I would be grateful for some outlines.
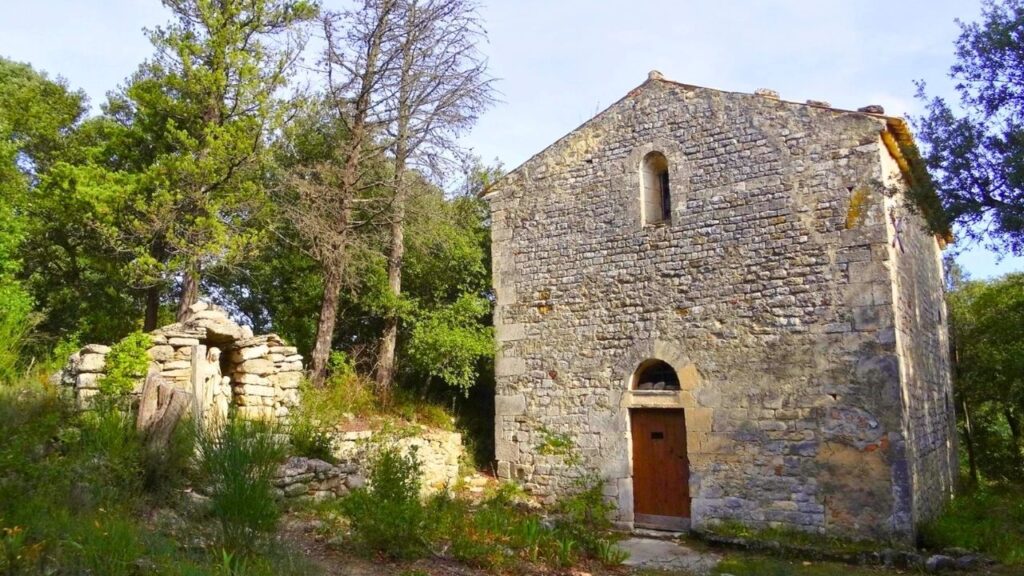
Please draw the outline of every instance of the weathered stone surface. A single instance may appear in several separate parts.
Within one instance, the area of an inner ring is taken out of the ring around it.
[[[268,360],[257,358],[255,359],[247,360],[239,364],[236,369],[237,371],[251,374],[264,375],[268,375],[276,372],[274,364]]]
[[[240,372],[236,372],[232,378],[233,383],[250,384],[264,386],[272,385],[270,377],[256,374]]]
[[[159,362],[165,362],[171,360],[174,355],[174,348],[168,345],[157,345],[150,348],[147,352],[147,356],[152,360]]]
[[[110,351],[110,347],[105,345],[97,344],[89,344],[82,348],[81,353],[84,354],[98,354],[105,355]]]
[[[496,305],[496,446],[499,477],[518,480],[535,494],[551,499],[571,489],[582,469],[598,471],[607,479],[606,496],[619,502],[619,522],[634,521],[630,415],[634,409],[683,409],[685,417],[692,527],[723,520],[841,535],[912,540],[915,525],[934,514],[951,490],[956,471],[947,337],[942,302],[940,248],[918,216],[877,184],[902,186],[900,168],[885,140],[902,130],[899,120],[780,101],[769,91],[756,95],[722,92],[653,79],[506,176],[489,190]],[[638,367],[649,358],[665,361],[677,374],[680,390],[631,390]],[[655,151],[665,158],[669,203],[655,221],[650,205],[658,203],[645,161]],[[553,434],[570,439],[583,464],[536,449]]]
[[[77,370],[81,372],[98,373],[103,371],[105,367],[105,356],[94,353],[83,353],[80,357],[77,366]]]
[[[285,372],[272,375],[268,378],[271,383],[276,386],[283,389],[291,389],[298,388],[301,382],[302,376],[301,372]]]
[[[168,337],[168,342],[171,346],[178,347],[195,346],[200,344],[199,338],[181,337]]]
[[[263,357],[268,354],[268,348],[265,343],[259,345],[233,350],[231,357],[234,362],[243,362],[247,360]]]
[[[93,389],[98,388],[98,381],[102,374],[92,373],[81,373],[77,375],[75,386],[80,389],[86,388]]]

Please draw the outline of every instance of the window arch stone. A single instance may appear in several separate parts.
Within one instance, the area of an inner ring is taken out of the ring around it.
[[[671,223],[672,207],[668,158],[661,152],[657,150],[649,153],[644,157],[641,168],[643,225]]]

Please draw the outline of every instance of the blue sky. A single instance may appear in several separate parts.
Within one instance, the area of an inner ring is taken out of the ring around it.
[[[912,80],[925,79],[931,93],[949,95],[950,83],[946,77],[958,31],[954,19],[975,20],[981,8],[976,0],[857,1],[825,0],[628,0],[490,0],[481,12],[490,36],[484,49],[502,101],[486,114],[464,141],[486,160],[499,159],[510,169],[643,83],[648,71],[655,68],[674,81],[748,93],[760,87],[773,88],[786,100],[825,100],[840,108],[854,109],[869,104],[882,104],[889,114],[917,114],[921,110]],[[29,63],[85,90],[97,104],[152,52],[141,28],[163,24],[168,15],[157,0],[0,0],[0,55]],[[999,258],[981,247],[961,247],[958,259],[974,278],[1024,270],[1024,258]],[[328,6],[341,4],[338,0],[325,0]]]

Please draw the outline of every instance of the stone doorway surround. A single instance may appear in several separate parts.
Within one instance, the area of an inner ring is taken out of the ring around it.
[[[698,387],[703,384],[696,365],[681,352],[681,346],[658,342],[644,347],[647,354],[634,354],[623,361],[629,363],[623,370],[623,392],[618,410],[618,416],[624,436],[627,477],[617,479],[617,490],[618,526],[631,530],[635,528],[633,473],[633,442],[630,419],[631,409],[682,409],[686,416],[687,451],[690,464],[688,493],[691,500],[691,515],[685,525],[673,528],[677,530],[688,530],[700,523],[699,508],[692,505],[700,496],[700,475],[693,465],[694,461],[701,462],[702,442],[711,432],[712,409],[698,404],[694,394]],[[635,390],[636,371],[642,364],[651,359],[663,361],[675,370],[680,386],[679,390]]]

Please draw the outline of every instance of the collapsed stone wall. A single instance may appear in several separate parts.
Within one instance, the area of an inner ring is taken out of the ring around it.
[[[190,315],[184,320],[150,332],[151,347],[147,351],[152,371],[161,379],[175,387],[197,395],[198,408],[202,414],[215,418],[225,418],[232,407],[242,417],[268,419],[286,419],[299,400],[298,388],[302,377],[302,358],[295,347],[289,346],[276,334],[254,336],[250,327],[237,325],[224,311],[200,302],[190,307]],[[99,393],[99,382],[105,374],[106,359],[111,347],[91,343],[71,356],[61,375],[61,381],[70,391],[79,407],[86,408],[91,398]],[[143,382],[141,378],[134,392],[139,394]]]
[[[634,521],[629,414],[635,408],[684,408],[694,529],[724,520],[862,537],[913,539],[913,492],[908,469],[919,469],[924,452],[908,446],[908,429],[921,428],[928,444],[949,442],[948,428],[905,421],[893,288],[892,236],[882,191],[885,117],[780,101],[774,96],[722,92],[653,79],[524,164],[490,190],[496,310],[496,453],[499,477],[517,479],[536,494],[554,496],[569,489],[580,471],[564,458],[537,450],[547,433],[570,436],[588,468],[606,478],[605,495],[617,501],[620,522]],[[671,222],[643,226],[640,165],[651,151],[667,157],[671,196]],[[632,374],[647,359],[665,360],[678,373],[681,391],[631,390]],[[939,318],[903,332],[922,358],[939,358],[941,344],[921,336],[935,331]],[[916,285],[932,303],[941,289],[931,270]],[[936,360],[930,382],[919,387],[929,390],[948,379],[948,369]],[[922,234],[930,259],[936,239]]]
[[[364,476],[359,473],[357,464],[350,462],[344,462],[336,465],[318,459],[301,457],[291,457],[278,468],[271,481],[277,498],[286,500],[308,498],[318,501],[347,495],[350,490],[362,487],[365,483]]]
[[[353,489],[362,487],[367,483],[368,471],[367,448],[372,445],[375,431],[341,431],[333,433],[333,457],[339,463],[333,464],[317,459],[301,457],[291,457],[277,471],[272,481],[278,497],[284,499],[297,499],[308,498],[319,500],[343,496]],[[454,488],[459,479],[459,462],[464,454],[459,433],[436,430],[426,430],[411,436],[401,438],[396,441],[396,447],[404,454],[415,453],[421,465],[421,496],[426,496]]]
[[[461,434],[439,430],[428,430],[396,440],[396,447],[405,454],[414,451],[421,465],[422,494],[427,495],[455,486],[459,479],[460,462],[464,454]],[[366,448],[372,444],[375,432],[368,430],[360,431],[339,431],[333,434],[333,443],[334,457],[339,461],[366,462]]]

